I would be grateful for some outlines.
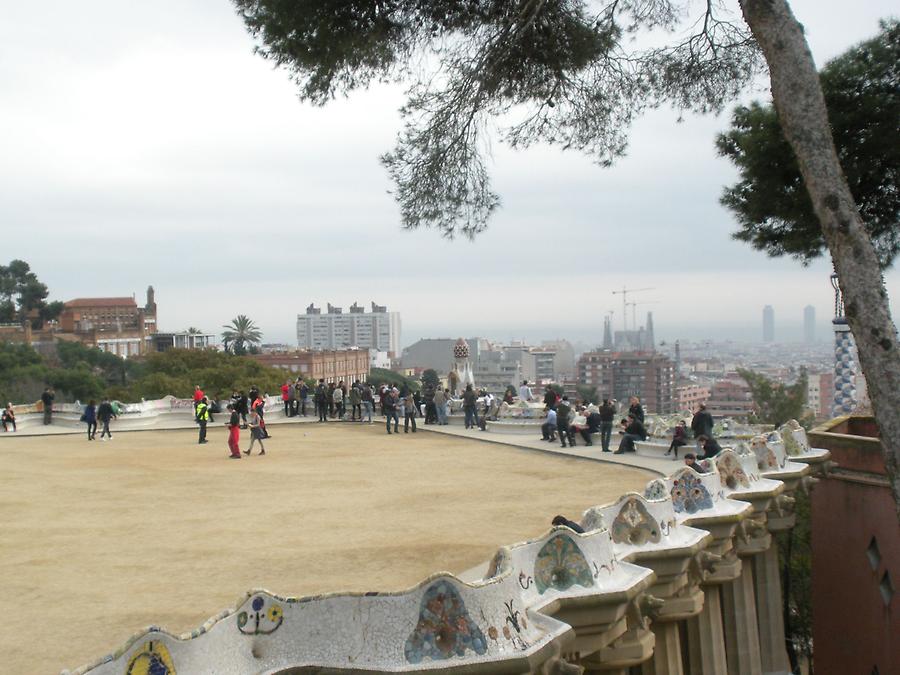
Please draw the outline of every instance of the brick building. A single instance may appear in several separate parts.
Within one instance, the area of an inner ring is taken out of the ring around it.
[[[147,290],[147,302],[142,308],[138,306],[134,297],[115,297],[79,298],[66,302],[58,320],[58,330],[61,334],[73,336],[82,343],[125,358],[144,354],[151,351],[151,336],[157,332],[157,311],[154,288],[150,286]]]
[[[711,392],[709,387],[697,384],[691,383],[677,386],[675,390],[675,407],[676,411],[681,412],[687,411],[694,412],[701,403],[705,403],[709,400]]]
[[[668,414],[675,411],[675,365],[667,356],[653,352],[622,352],[600,351],[583,353],[576,366],[578,383],[594,387],[600,398],[611,397],[623,402],[633,395],[639,396],[648,413]]]
[[[367,381],[370,361],[368,350],[351,350],[318,351],[301,351],[279,352],[251,355],[253,359],[267,366],[281,368],[290,372],[294,377],[301,376],[305,378],[323,379],[327,382],[352,382],[356,380]]]
[[[730,417],[738,419],[746,419],[754,409],[754,405],[749,387],[744,380],[736,376],[719,380],[713,383],[710,389],[710,396],[707,402],[707,409],[714,416]]]

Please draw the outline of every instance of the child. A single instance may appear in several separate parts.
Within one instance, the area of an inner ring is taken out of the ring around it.
[[[15,413],[13,407],[13,405],[10,401],[2,413],[2,425],[5,432],[9,430],[8,425],[12,425],[12,431],[16,432],[16,422]]]
[[[259,441],[260,449],[259,455],[264,455],[265,453],[263,442],[264,434],[263,436],[262,419],[255,410],[251,414],[249,424],[251,439],[251,444],[244,454],[249,456],[256,441]]]

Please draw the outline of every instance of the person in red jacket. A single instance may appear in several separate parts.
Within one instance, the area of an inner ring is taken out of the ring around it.
[[[290,407],[290,401],[291,385],[290,381],[286,381],[281,387],[281,396],[283,403],[284,409],[284,413],[285,417],[289,417],[291,412]]]
[[[193,394],[193,405],[195,412],[198,405],[205,395],[203,391],[199,385],[195,385],[195,390]]]

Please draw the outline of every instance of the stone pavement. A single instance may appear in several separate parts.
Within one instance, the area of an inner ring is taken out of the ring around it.
[[[561,447],[558,441],[550,442],[540,440],[537,436],[541,431],[537,428],[533,437],[522,433],[505,433],[496,431],[492,432],[488,422],[488,430],[469,429],[453,424],[442,426],[421,424],[418,428],[422,430],[469,438],[486,442],[502,444],[524,449],[544,452],[624,465],[647,470],[656,476],[667,476],[680,468],[681,463],[668,458],[661,457],[649,443],[647,449],[638,448],[638,452],[619,455],[611,453],[603,453],[598,443],[588,447],[581,443],[575,447]],[[618,435],[614,434],[612,440],[611,447],[616,447],[618,443]]]

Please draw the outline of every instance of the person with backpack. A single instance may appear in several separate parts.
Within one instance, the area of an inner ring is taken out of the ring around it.
[[[362,421],[363,414],[365,415],[369,424],[373,423],[372,417],[375,405],[373,392],[371,386],[368,384],[362,384],[361,401],[363,409],[360,418],[361,423]]]
[[[208,442],[206,438],[207,432],[207,426],[210,421],[210,408],[207,396],[203,396],[197,404],[195,410],[195,414],[196,420],[199,426],[199,433],[198,444],[204,444]]]

